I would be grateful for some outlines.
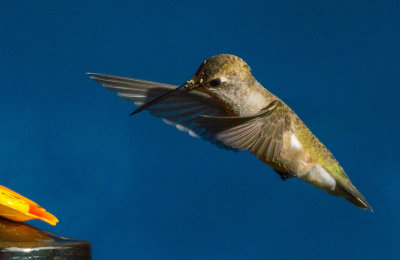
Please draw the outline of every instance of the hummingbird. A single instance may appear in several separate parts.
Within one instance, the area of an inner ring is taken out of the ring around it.
[[[118,92],[119,96],[123,99],[134,102],[138,107],[131,115],[147,110],[154,116],[161,118],[167,123],[176,126],[179,130],[184,131],[192,136],[201,138],[224,149],[236,151],[248,150],[260,160],[275,170],[283,180],[290,178],[298,178],[335,196],[342,197],[362,209],[373,210],[364,197],[351,182],[348,176],[331,153],[313,134],[292,109],[276,96],[263,87],[253,76],[250,68],[244,60],[236,56],[228,54],[220,54],[207,59],[200,66],[194,76],[180,86],[124,77],[92,73],[88,73],[91,79],[101,83],[107,89]]]

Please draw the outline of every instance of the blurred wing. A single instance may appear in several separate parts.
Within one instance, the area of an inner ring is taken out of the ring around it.
[[[226,145],[238,150],[248,150],[259,158],[264,161],[273,162],[281,152],[283,140],[283,134],[290,129],[290,117],[287,106],[278,100],[275,100],[260,112],[252,116],[238,117],[200,116],[197,120],[201,127],[207,128],[212,133],[210,139],[220,141]]]
[[[193,90],[179,95],[173,96],[152,106],[147,109],[152,115],[162,118],[167,123],[176,126],[179,130],[187,132],[192,136],[196,137],[200,137],[215,144],[220,147],[230,150],[235,150],[230,147],[225,145],[217,140],[211,140],[209,131],[205,128],[201,128],[195,119],[201,115],[218,116],[227,116],[225,110],[218,105],[211,97],[201,92]],[[102,83],[105,88],[117,92],[119,96],[123,99],[131,101],[135,103],[135,105],[140,106],[168,92],[177,88],[178,86],[166,84],[123,77],[102,74],[88,73],[93,80]]]

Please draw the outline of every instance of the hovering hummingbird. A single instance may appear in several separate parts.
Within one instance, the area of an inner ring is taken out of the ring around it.
[[[92,79],[103,84],[105,88],[117,92],[121,98],[134,102],[138,107],[131,115],[147,109],[153,115],[164,119],[166,123],[174,125],[180,130],[188,132],[192,136],[199,137],[225,149],[237,151],[248,150],[264,163],[272,167],[280,176],[283,180],[294,177],[299,178],[333,195],[342,197],[361,208],[373,210],[364,197],[354,186],[345,172],[330,152],[311,132],[289,106],[262,86],[253,76],[250,71],[250,67],[240,58],[234,55],[222,54],[209,58],[203,62],[193,77],[179,87],[172,85],[122,77],[92,73],[88,73]]]

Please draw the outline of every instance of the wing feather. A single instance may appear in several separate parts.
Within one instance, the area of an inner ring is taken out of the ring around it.
[[[194,90],[177,96],[173,96],[146,109],[154,116],[162,118],[164,122],[176,126],[178,130],[184,131],[195,137],[200,137],[222,148],[230,150],[237,150],[229,146],[225,145],[217,139],[212,139],[212,133],[206,128],[201,128],[195,119],[202,115],[217,116],[228,116],[223,108],[214,101],[211,97],[204,93]],[[91,79],[101,83],[107,89],[118,93],[118,96],[125,100],[133,102],[138,106],[142,105],[160,96],[177,88],[177,86],[173,85],[123,77],[92,73],[88,73]]]
[[[289,130],[290,124],[289,108],[279,100],[275,100],[260,112],[254,115],[243,117],[227,117],[200,116],[197,120],[202,127],[209,129],[212,133],[212,138],[217,140],[227,145],[239,150],[248,150],[262,160],[268,162],[274,162],[281,152],[284,132]]]
[[[274,161],[279,155],[282,148],[282,140],[284,131],[286,131],[290,122],[287,116],[287,106],[278,100],[275,100],[259,113],[245,117],[234,117],[228,116],[224,109],[205,93],[193,90],[180,95],[173,96],[152,106],[147,109],[152,115],[162,118],[167,123],[176,126],[179,130],[187,132],[191,135],[200,137],[220,147],[231,150],[248,150],[264,161]],[[89,73],[90,77],[94,80],[103,84],[106,89],[117,92],[121,98],[133,102],[139,106],[144,104],[160,96],[177,88],[177,86],[154,82],[110,75]]]

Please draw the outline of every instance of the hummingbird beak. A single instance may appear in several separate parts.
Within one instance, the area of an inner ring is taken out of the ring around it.
[[[171,91],[164,94],[158,97],[139,107],[129,115],[131,116],[140,112],[170,97],[176,94],[181,94],[189,91],[195,88],[189,83],[193,83],[190,81],[189,81],[184,84]]]

